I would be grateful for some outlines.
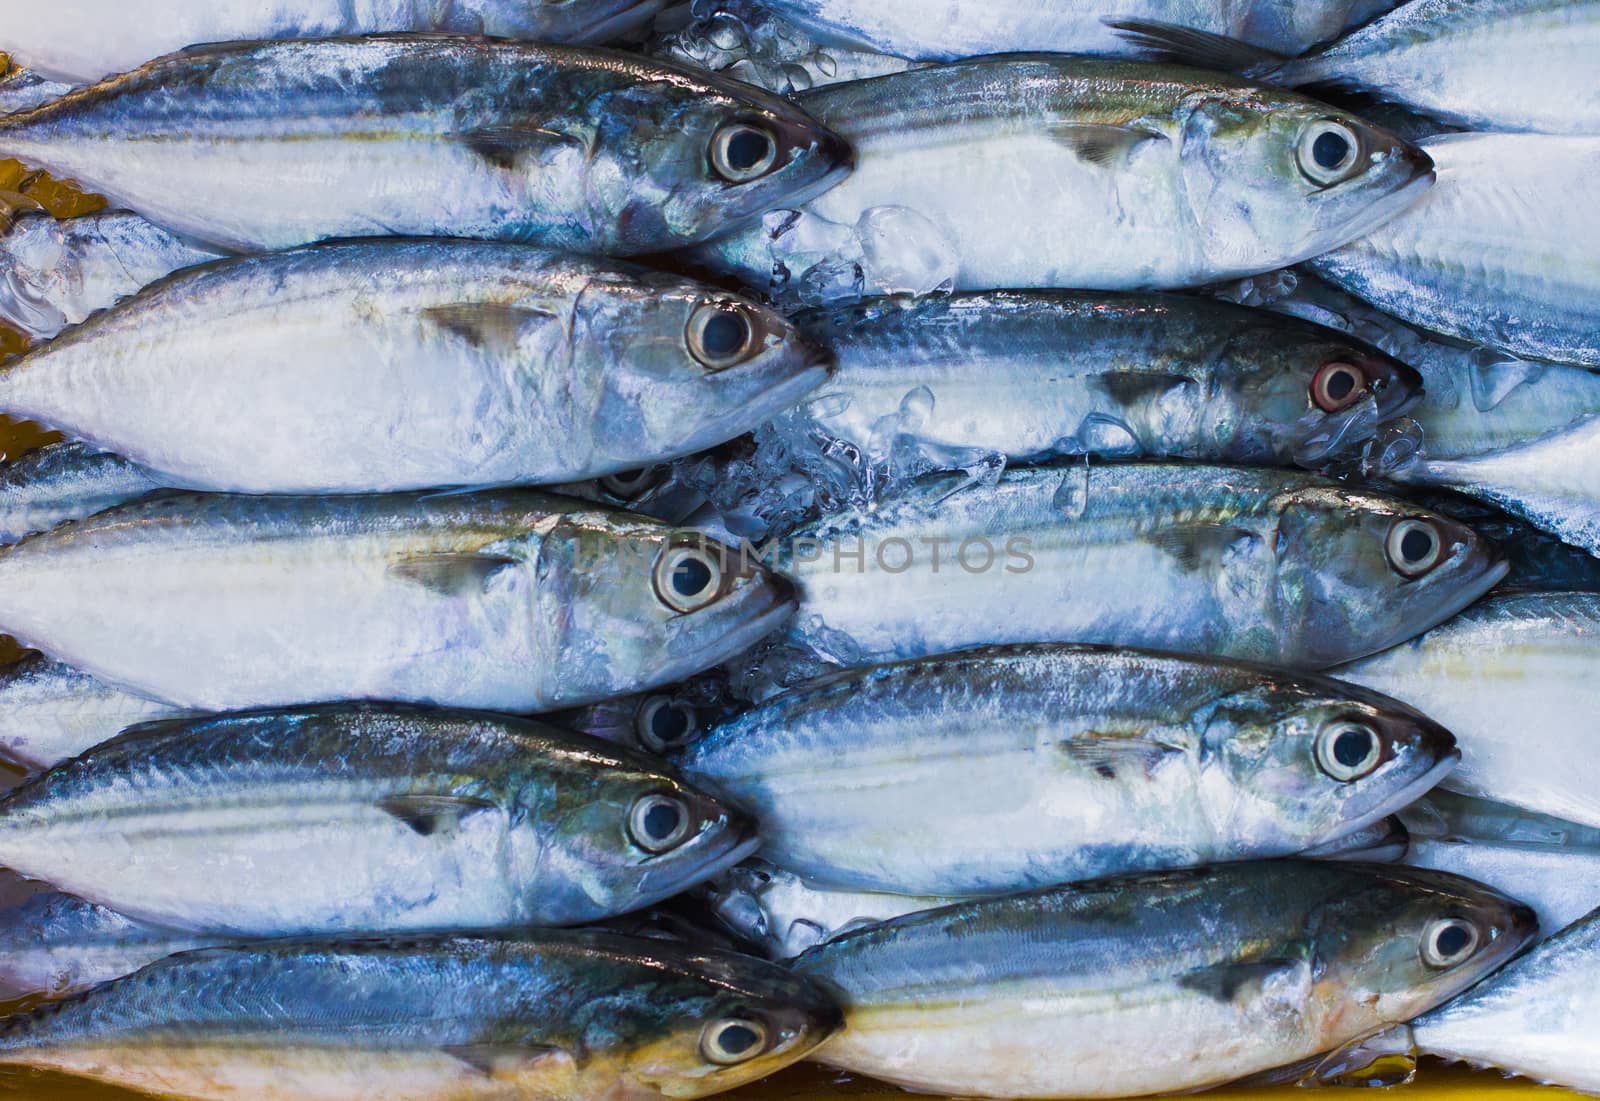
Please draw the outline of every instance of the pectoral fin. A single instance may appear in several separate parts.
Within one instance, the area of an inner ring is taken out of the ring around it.
[[[453,830],[459,827],[463,821],[474,814],[495,810],[495,804],[489,801],[467,797],[423,795],[401,795],[387,798],[378,803],[380,809],[403,822],[419,835],[426,837]]]
[[[538,339],[550,326],[561,326],[561,316],[552,310],[525,305],[486,303],[464,303],[429,308],[423,311],[423,318],[440,330],[479,349],[498,355],[509,355]]]
[[[464,145],[486,161],[496,167],[507,170],[515,168],[519,160],[528,157],[540,157],[561,146],[581,144],[577,138],[561,132],[535,126],[504,125],[477,129],[462,133],[458,138]]]
[[[1185,570],[1222,569],[1252,553],[1260,541],[1254,532],[1234,527],[1197,523],[1175,525],[1150,532],[1144,536],[1146,541],[1173,556]]]
[[[1111,734],[1088,733],[1071,737],[1058,743],[1059,750],[1067,758],[1093,770],[1104,779],[1115,779],[1131,770],[1149,774],[1165,760],[1183,752],[1181,748],[1140,737]]]
[[[1178,980],[1179,986],[1205,995],[1219,1002],[1230,1003],[1242,996],[1246,999],[1254,998],[1261,991],[1278,980],[1290,978],[1302,965],[1301,961],[1290,958],[1265,957],[1254,959],[1227,961],[1191,972]]]
[[[410,556],[389,565],[389,572],[392,576],[416,584],[441,595],[452,597],[470,597],[485,593],[497,573],[520,565],[517,559],[497,554],[442,553]]]
[[[527,1070],[537,1063],[564,1055],[563,1049],[552,1045],[518,1045],[485,1043],[447,1046],[442,1050],[485,1078],[511,1077]]]
[[[1070,148],[1085,162],[1105,168],[1124,164],[1137,149],[1149,142],[1167,140],[1164,134],[1147,128],[1109,124],[1062,124],[1051,128],[1051,135],[1057,142]]]

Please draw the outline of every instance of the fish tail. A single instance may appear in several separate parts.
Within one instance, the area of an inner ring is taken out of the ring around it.
[[[1159,21],[1108,18],[1103,21],[1129,44],[1169,60],[1280,83],[1293,83],[1282,76],[1284,71],[1298,64],[1292,58],[1226,36]]]

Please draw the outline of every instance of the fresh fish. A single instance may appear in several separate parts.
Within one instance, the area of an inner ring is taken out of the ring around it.
[[[1403,705],[1320,678],[1137,651],[1058,645],[974,651],[849,672],[792,690],[719,727],[683,753],[684,774],[755,816],[763,825],[763,858],[821,885],[911,895],[985,895],[1137,871],[1294,854],[1379,821],[1431,789],[1458,758],[1449,732]]]
[[[1332,841],[1303,850],[1296,855],[1317,859],[1346,860],[1387,863],[1405,859],[1410,843],[1410,834],[1402,819],[1395,814]]]
[[[0,465],[0,544],[14,543],[29,536],[154,493],[165,487],[159,475],[128,460],[81,442],[67,441],[36,448]]]
[[[0,115],[30,110],[74,90],[72,85],[51,81],[29,71],[18,69],[0,75]]]
[[[1418,638],[1386,652],[1333,671],[1333,675],[1404,700],[1446,725],[1462,745],[1463,762],[1445,782],[1449,789],[1600,829],[1600,779],[1589,772],[1591,731],[1600,701],[1600,690],[1593,675],[1600,642],[1600,595],[1585,593],[1497,594]]]
[[[885,503],[832,515],[769,549],[769,555],[799,583],[802,604],[790,636],[838,664],[859,665],[914,658],[979,645],[1067,640],[1257,661],[1295,668],[1322,668],[1395,645],[1456,613],[1492,587],[1506,571],[1492,548],[1463,526],[1391,498],[1295,472],[1243,468],[1138,464],[1009,470],[993,485],[959,476],[934,476]]]
[[[1237,3],[1214,0],[1116,0],[1095,3],[1073,0],[1044,4],[1013,0],[994,0],[977,7],[950,0],[768,0],[779,13],[822,36],[892,54],[923,59],[949,59],[989,53],[1040,51],[1067,53],[1124,54],[1130,49],[1107,25],[1108,18],[1156,19],[1236,37],[1269,49],[1298,53],[1366,20],[1389,5],[1385,0],[1249,0]]]
[[[1493,802],[1437,790],[1402,813],[1412,839],[1406,862],[1461,874],[1493,886],[1530,904],[1538,912],[1540,928],[1552,932],[1563,929],[1600,904],[1600,830]]]
[[[742,706],[731,694],[727,679],[714,670],[682,684],[651,692],[605,700],[582,708],[552,714],[546,717],[552,724],[664,756],[679,751],[701,738],[719,722],[732,717]]]
[[[1600,216],[1569,181],[1588,178],[1600,169],[1600,137],[1499,134],[1460,134],[1430,138],[1421,146],[1439,165],[1439,183],[1422,203],[1366,236],[1310,262],[1312,271],[1412,324],[1514,356],[1600,367],[1600,272],[1591,261],[1600,247]]]
[[[653,758],[532,722],[477,713],[439,712],[374,705],[332,706],[149,723],[31,780],[0,802],[0,864],[135,918],[176,928],[243,936],[501,928],[584,923],[654,904],[743,859],[757,846],[755,822],[695,789]]]
[[[1115,290],[1179,288],[1284,267],[1359,237],[1411,206],[1432,185],[1432,163],[1421,151],[1345,112],[1297,95],[1194,69],[1051,55],[1027,55],[947,64],[820,89],[800,98],[806,109],[855,144],[858,161],[850,177],[798,210],[775,210],[757,224],[699,250],[701,259],[775,291],[815,302],[873,294],[922,294],[937,288],[1056,287]]]
[[[218,253],[185,242],[138,215],[125,211],[105,211],[62,220],[40,211],[26,211],[17,215],[0,239],[0,318],[36,339],[46,339],[133,294],[173,271],[217,259]]]
[[[1288,85],[1335,86],[1372,95],[1468,129],[1600,135],[1600,82],[1596,82],[1591,58],[1600,45],[1600,4],[1593,0],[1413,0],[1323,49],[1293,60],[1204,33],[1209,29],[1123,23],[1132,46],[1156,46],[1191,63],[1243,71],[1253,78]]]
[[[153,58],[202,43],[250,40],[298,39],[391,32],[437,32],[486,35],[551,43],[603,43],[646,23],[663,5],[664,0],[424,0],[277,0],[266,6],[251,0],[218,0],[198,6],[179,0],[145,0],[136,7],[105,0],[77,0],[71,5],[0,11],[0,42],[17,66],[81,84],[131,70]]]
[[[1307,1058],[1423,1013],[1473,984],[1519,951],[1535,930],[1530,909],[1470,880],[1418,869],[1281,860],[1098,881],[923,912],[845,934],[802,955],[793,968],[830,991],[845,1009],[845,1029],[814,1054],[822,1062],[921,1091],[962,1096],[1113,1098],[1199,1089]],[[1138,1051],[1138,1058],[1107,1058],[1111,1051]]]
[[[698,1098],[756,1080],[804,1056],[838,1027],[839,1011],[813,984],[763,960],[603,932],[542,930],[511,939],[409,938],[403,940],[295,941],[185,953],[60,1003],[7,1019],[0,1027],[0,1061],[59,1071],[167,1097],[235,1101],[273,1096],[335,1101],[499,1101],[513,1096],[551,1101],[593,1101],[597,1098]]]
[[[272,498],[177,494],[115,509],[0,550],[0,629],[102,680],[191,709],[224,710],[346,699],[383,699],[525,712],[573,707],[678,681],[741,653],[787,618],[794,606],[791,588],[746,554],[647,519],[530,490],[358,497]]]
[[[1067,454],[1189,458],[1225,462],[1314,465],[1367,440],[1378,423],[1402,414],[1421,397],[1421,380],[1411,369],[1369,346],[1318,326],[1194,298],[1043,292],[987,292],[913,301],[881,299],[801,315],[796,325],[835,352],[840,369],[805,406],[806,415],[826,434],[869,452],[886,437],[910,438],[926,448],[998,450],[1014,461]]]
[[[27,997],[59,997],[124,976],[172,954],[222,943],[220,938],[173,930],[138,921],[73,896],[51,891],[39,893],[0,913],[0,1001],[12,1001]]]
[[[0,373],[0,410],[56,427],[157,471],[167,483],[217,491],[259,493],[356,492],[569,481],[623,471],[700,450],[749,430],[792,404],[826,378],[831,359],[772,311],[727,292],[625,265],[574,258],[513,244],[432,241],[335,243],[216,264],[182,273],[28,354]]]
[[[182,708],[114,688],[79,670],[35,654],[0,669],[0,759],[30,771],[47,768],[86,751],[135,724],[185,715]]]
[[[281,248],[333,237],[415,235],[528,240],[554,248],[621,255],[683,246],[737,226],[774,206],[804,200],[838,179],[850,162],[849,146],[783,99],[719,77],[615,52],[462,37],[401,35],[207,46],[175,54],[25,113],[0,118],[0,153],[72,179],[176,233],[235,252]]]

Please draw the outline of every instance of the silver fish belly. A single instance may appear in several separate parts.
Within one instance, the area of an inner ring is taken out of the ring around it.
[[[0,670],[0,757],[29,770],[47,768],[113,738],[126,727],[142,722],[180,716],[184,709],[115,688],[73,668],[34,654]]]

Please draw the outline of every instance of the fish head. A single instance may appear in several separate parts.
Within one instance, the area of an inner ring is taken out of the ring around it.
[[[1222,699],[1205,714],[1205,758],[1225,772],[1228,783],[1206,788],[1207,796],[1218,800],[1211,817],[1226,825],[1229,836],[1253,838],[1292,851],[1319,846],[1357,831],[1412,803],[1460,760],[1454,737],[1441,726],[1410,707],[1368,690],[1315,676],[1274,676]]]
[[[626,1097],[697,1098],[732,1089],[766,1076],[803,1058],[842,1026],[842,1013],[832,999],[811,981],[769,961],[725,951],[697,950],[663,940],[632,940],[634,953],[651,956],[660,971],[650,981],[631,988],[604,990],[586,1007],[585,1053],[598,1081],[609,1085],[621,1082]]]
[[[1330,1017],[1357,1031],[1407,1021],[1456,995],[1511,959],[1537,936],[1537,917],[1531,907],[1463,876],[1428,869],[1352,864],[1360,878],[1308,916],[1320,968],[1316,1001]]]
[[[1234,400],[1217,408],[1233,410],[1219,435],[1236,442],[1236,460],[1315,467],[1352,454],[1372,438],[1378,426],[1403,414],[1423,398],[1423,377],[1416,370],[1362,340],[1312,322],[1254,319],[1237,330],[1220,357],[1216,377]]]
[[[576,359],[596,364],[602,388],[593,406],[594,437],[609,454],[598,455],[596,465],[618,471],[637,464],[638,455],[676,456],[710,448],[755,428],[793,405],[826,380],[834,364],[830,352],[805,337],[781,315],[744,297],[681,281],[664,279],[609,288],[593,284],[581,294],[574,331]]]
[[[1183,126],[1182,162],[1186,197],[1205,238],[1205,253],[1217,270],[1248,272],[1296,263],[1359,238],[1418,202],[1434,182],[1434,164],[1424,151],[1353,115],[1295,94],[1245,86],[1231,90],[1209,89],[1192,101]]]
[[[797,206],[841,180],[854,162],[850,144],[785,99],[744,84],[702,72],[692,72],[662,63],[674,78],[637,83],[615,91],[589,108],[598,126],[592,147],[587,150],[591,226],[604,227],[612,254],[649,252],[696,243],[735,230],[770,210]]]
[[[1438,514],[1387,496],[1327,484],[1302,487],[1283,494],[1276,502],[1277,527],[1267,538],[1276,551],[1277,595],[1281,623],[1294,629],[1299,663],[1308,668],[1324,668],[1396,645],[1455,615],[1499,582],[1509,568],[1494,545],[1466,526]]]
[[[540,546],[533,600],[538,604],[536,622],[548,624],[546,643],[561,659],[554,678],[567,702],[576,705],[643,691],[682,680],[734,657],[780,626],[797,608],[793,586],[766,566],[756,551],[745,545],[731,546],[695,529],[679,529],[625,513],[599,509],[566,514]]]
[[[557,725],[609,741],[663,755],[671,754],[697,741],[710,727],[712,715],[697,701],[668,689],[607,700],[549,717]]]

